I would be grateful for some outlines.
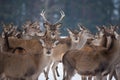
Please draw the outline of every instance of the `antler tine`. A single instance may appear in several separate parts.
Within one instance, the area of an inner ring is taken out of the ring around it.
[[[45,16],[45,11],[44,8],[40,14],[43,18],[44,20],[44,21],[48,22]]]
[[[65,16],[65,14],[63,10],[60,11],[61,17],[56,23],[59,23]]]

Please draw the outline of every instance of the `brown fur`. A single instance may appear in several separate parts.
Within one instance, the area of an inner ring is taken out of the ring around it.
[[[80,74],[87,75],[98,75],[106,70],[108,69],[106,68],[112,67],[112,64],[113,66],[115,62],[118,58],[118,52],[116,51],[119,51],[118,46],[116,45],[120,44],[118,40],[112,39],[113,41],[111,44],[111,46],[109,50],[103,49],[97,50],[93,48],[93,49],[86,52],[86,47],[84,46],[82,50],[71,50],[67,51],[65,55],[63,57],[63,63],[66,70],[68,74],[66,79],[69,80],[70,80],[73,75],[75,70],[78,70],[76,71]]]
[[[29,52],[32,53],[36,53],[41,51],[42,47],[39,41],[36,39],[27,40],[21,39],[9,38],[9,43],[12,48],[21,47],[25,49],[29,54]],[[33,48],[33,46],[34,46],[34,47]]]
[[[44,67],[43,68],[42,67],[42,64],[44,64],[45,60],[46,59],[43,54],[34,54],[20,55],[14,54],[14,55],[7,53],[1,53],[1,61],[0,59],[1,65],[0,64],[1,68],[0,67],[1,71],[0,71],[1,73],[5,73],[5,74],[7,77],[20,78],[22,77],[23,78],[29,77],[36,73],[39,68],[41,67],[42,69],[39,71],[39,73],[41,73]],[[43,65],[44,66],[46,65]]]
[[[56,43],[55,43],[52,41],[46,40],[45,38],[44,42],[45,43],[41,42],[43,47],[45,47],[40,50],[42,51],[37,52],[33,54],[34,53],[28,53],[25,55],[12,54],[8,53],[1,52],[0,55],[0,73],[2,76],[3,72],[7,77],[18,78],[20,79],[21,78],[29,80],[36,80],[41,72],[42,72],[49,62],[49,60],[51,55],[45,55],[48,53],[45,51],[51,51],[50,54],[54,52],[52,52],[53,49],[53,45],[55,48]],[[45,46],[43,45],[44,43],[45,45]]]
[[[80,44],[80,40],[83,40],[79,38],[83,38],[84,35],[86,38],[92,38],[92,35],[89,32],[84,32],[84,30],[83,30],[83,33],[81,34],[82,35],[82,37],[80,37],[80,32],[74,33],[73,32],[70,32],[70,37],[68,37],[64,39],[59,39],[60,42],[62,43],[62,42],[65,42],[63,44],[59,44],[58,47],[55,48],[55,51],[52,57],[53,57],[52,59],[54,63],[52,67],[53,69],[54,74],[55,74],[55,71],[54,70],[56,69],[56,67],[58,65],[59,61],[62,61],[62,58],[66,51],[68,51],[69,49],[78,48],[79,46],[78,45],[82,45]],[[90,34],[88,35],[88,33]],[[56,80],[56,77],[55,80]],[[75,35],[73,36],[73,35]],[[88,36],[90,36],[88,37]],[[54,76],[55,77],[55,75]],[[87,34],[86,34],[87,33]],[[76,46],[77,46],[77,47]],[[64,71],[63,71],[64,72]]]

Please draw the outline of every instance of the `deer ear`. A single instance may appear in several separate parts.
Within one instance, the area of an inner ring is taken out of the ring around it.
[[[62,23],[59,23],[55,24],[56,27],[59,28],[61,27]]]
[[[68,32],[71,36],[72,32],[68,27],[67,29]]]
[[[50,25],[50,23],[46,22],[42,24],[45,26],[43,27],[48,28]]]
[[[114,29],[115,31],[119,29],[119,27],[118,26],[114,26]]]
[[[81,31],[86,29],[85,28],[84,26],[83,26],[79,23],[78,26]]]
[[[2,26],[4,29],[6,25],[3,23],[2,22]]]
[[[56,42],[55,40],[53,47],[56,47],[59,43],[58,39]]]
[[[101,30],[100,27],[96,26],[97,30],[100,31]]]
[[[45,47],[45,43],[43,39],[40,39],[40,41],[43,47]]]
[[[115,34],[115,38],[118,39],[120,35],[115,31],[114,34]]]
[[[78,33],[80,37],[81,34],[81,31]]]

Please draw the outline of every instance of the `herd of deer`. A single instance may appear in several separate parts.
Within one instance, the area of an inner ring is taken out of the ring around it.
[[[45,11],[42,11],[40,15],[42,16],[45,22],[43,25],[45,27],[45,31],[40,30],[40,27],[39,22],[31,22],[29,21],[24,24],[21,31],[18,30],[17,27],[12,24],[6,24],[8,25],[3,24],[3,29],[2,34],[0,40],[0,48],[1,46],[0,53],[0,80],[38,80],[39,75],[43,72],[44,72],[46,79],[47,80],[49,79],[48,75],[52,63],[52,69],[53,75],[55,80],[57,80],[57,76],[60,76],[58,70],[57,71],[58,65],[61,61],[63,64],[63,80],[71,80],[74,75],[74,74],[78,73],[82,76],[82,80],[92,80],[93,78],[96,80],[107,80],[107,75],[109,75],[109,80],[111,80],[114,75],[115,80],[120,80],[120,49],[120,38],[118,33],[117,32],[117,26],[105,26],[97,27],[98,31],[94,36],[88,29],[87,29],[83,26],[79,24],[78,25],[78,26],[80,30],[75,30],[67,29],[69,36],[63,37],[65,38],[60,37],[60,28],[62,24],[60,22],[63,18],[65,15],[63,11],[60,11],[61,15],[61,17],[56,23],[52,24],[48,21],[47,20],[45,16]]]

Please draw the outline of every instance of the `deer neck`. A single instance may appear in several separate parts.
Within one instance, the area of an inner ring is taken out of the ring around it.
[[[87,39],[89,39],[85,36],[81,36],[80,41],[78,45],[78,48],[79,50],[84,47],[84,46],[87,42]]]
[[[22,37],[23,39],[28,40],[32,39],[32,37],[26,34],[25,33]]]
[[[71,49],[79,49],[79,46],[80,42],[75,42],[71,40]]]
[[[92,41],[91,44],[95,46],[108,47],[107,43],[107,39],[104,35],[104,37],[99,38]]]
[[[116,63],[118,60],[120,56],[120,40],[114,39],[112,39],[112,41],[110,45],[108,50],[108,54],[106,55],[108,55],[108,59],[109,59],[111,65],[116,64]]]
[[[4,47],[5,51],[9,51],[7,50],[10,49],[8,38],[8,34],[6,32],[5,35],[4,41],[5,41]]]
[[[57,35],[54,37],[52,37],[49,33],[45,33],[47,34],[43,37],[46,37],[52,40],[56,40],[60,38],[60,37],[61,36]]]

